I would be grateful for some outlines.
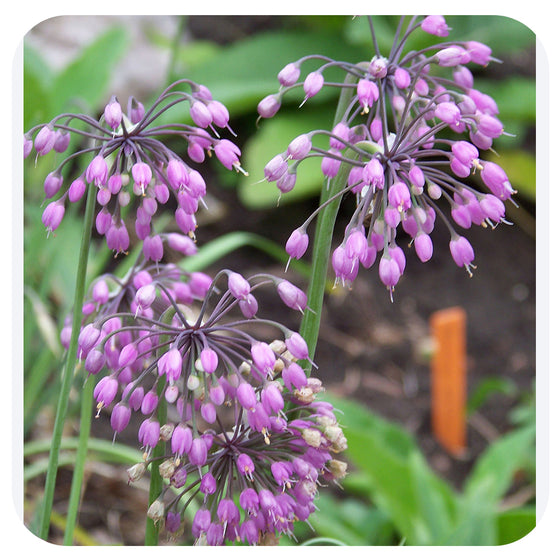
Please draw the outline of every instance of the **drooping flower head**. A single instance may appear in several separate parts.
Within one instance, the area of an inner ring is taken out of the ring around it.
[[[447,37],[450,30],[442,16],[429,16],[422,19],[415,17],[403,21],[392,48],[386,57],[379,50],[374,36],[375,53],[371,60],[354,64],[333,60],[323,56],[309,56],[291,63],[279,73],[280,92],[266,98],[258,107],[260,118],[270,118],[280,109],[283,95],[297,88],[303,88],[304,102],[326,85],[319,77],[326,69],[339,68],[345,73],[344,83],[329,82],[329,86],[341,88],[348,95],[346,109],[331,131],[311,131],[296,137],[284,152],[275,156],[265,169],[265,180],[276,183],[281,193],[295,188],[298,166],[306,159],[320,157],[322,174],[331,185],[335,179],[339,182],[331,198],[307,219],[288,240],[286,249],[291,258],[301,258],[307,247],[306,228],[322,207],[350,193],[356,197],[356,208],[347,225],[344,239],[332,253],[332,263],[338,282],[351,285],[361,267],[370,268],[377,259],[380,279],[392,293],[406,266],[405,252],[397,244],[397,231],[404,230],[422,263],[428,261],[434,252],[430,236],[437,216],[450,230],[450,253],[456,263],[471,273],[474,253],[468,241],[455,228],[469,229],[472,224],[492,227],[505,220],[505,203],[515,193],[506,174],[496,162],[484,160],[480,153],[492,147],[493,141],[504,133],[496,102],[489,96],[474,88],[470,64],[486,66],[493,58],[489,47],[476,41],[444,42],[411,52],[406,52],[406,40],[413,32],[424,32],[437,37]],[[314,58],[322,64],[300,79],[301,66]],[[476,173],[488,192],[481,192],[465,180]],[[318,135],[328,136],[329,148],[318,147],[313,140]],[[445,203],[449,208],[450,220],[444,211]]]
[[[98,411],[108,408],[112,428],[117,434],[128,428],[133,413],[143,415],[138,432],[139,445],[144,451],[144,462],[129,469],[131,482],[143,474],[150,462],[162,459],[153,449],[163,440],[166,449],[159,468],[166,485],[163,493],[149,508],[148,515],[173,533],[186,524],[199,544],[218,545],[229,540],[256,544],[281,533],[291,535],[295,520],[306,520],[315,509],[314,498],[322,481],[344,477],[345,464],[333,457],[347,446],[330,404],[316,399],[322,389],[320,380],[307,377],[299,361],[309,359],[306,343],[299,334],[280,323],[260,317],[256,291],[263,286],[272,285],[283,302],[291,309],[303,311],[307,304],[305,294],[289,281],[266,274],[247,277],[227,269],[212,278],[182,271],[175,265],[135,267],[125,280],[103,277],[94,283],[84,309],[85,320],[79,338],[79,356],[89,374],[101,376],[94,390]],[[162,426],[156,412],[161,399],[166,400],[168,421]],[[196,499],[199,505],[192,517],[184,514],[188,505]],[[263,341],[263,332],[277,331],[277,338]],[[111,280],[115,290],[106,285]]]
[[[143,243],[145,255],[157,263],[162,257],[161,239],[153,231],[152,220],[159,207],[174,199],[176,224],[184,234],[193,236],[197,225],[195,214],[206,192],[206,181],[193,166],[204,161],[206,154],[214,155],[226,168],[244,172],[239,163],[240,150],[233,142],[219,136],[217,129],[230,129],[228,112],[225,106],[213,98],[208,88],[184,78],[172,84],[162,92],[151,107],[145,110],[143,105],[131,96],[125,113],[115,95],[110,99],[99,121],[85,114],[65,113],[57,116],[48,123],[36,125],[24,135],[24,156],[28,157],[34,147],[38,158],[52,152],[65,153],[72,136],[82,140],[82,145],[62,159],[44,180],[45,199],[54,199],[45,210],[43,221],[49,232],[54,231],[61,222],[66,204],[82,199],[88,183],[97,186],[97,202],[100,207],[96,216],[96,231],[105,237],[109,248],[117,253],[127,252],[130,242],[130,236],[123,216],[125,208],[136,200],[135,233]],[[168,123],[167,112],[180,103],[188,103],[192,123]],[[189,162],[180,157],[170,146],[179,139],[184,139]],[[66,183],[63,174],[73,172],[73,165],[76,160],[85,167]],[[185,85],[189,86],[190,92],[179,89]]]

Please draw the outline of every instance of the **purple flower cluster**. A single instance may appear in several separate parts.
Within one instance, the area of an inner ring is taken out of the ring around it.
[[[83,114],[63,113],[48,123],[35,126],[24,135],[24,156],[28,157],[34,149],[37,157],[53,152],[62,154],[68,150],[72,136],[79,138],[85,143],[62,160],[45,178],[44,191],[46,199],[53,199],[44,209],[42,220],[49,233],[56,230],[64,216],[66,204],[79,201],[83,196],[89,183],[97,186],[97,201],[100,207],[96,217],[96,230],[105,237],[108,247],[117,253],[126,252],[131,241],[122,212],[131,202],[133,196],[139,199],[136,210],[135,233],[142,242],[145,256],[156,263],[163,258],[163,238],[153,231],[152,219],[160,206],[166,204],[171,197],[175,199],[175,220],[180,231],[192,237],[197,225],[195,214],[206,192],[206,184],[201,174],[167,146],[169,140],[185,140],[189,160],[200,164],[208,154],[213,154],[226,168],[244,172],[239,163],[240,150],[234,143],[219,136],[217,129],[225,128],[229,130],[229,115],[226,107],[215,99],[205,86],[183,79],[172,84],[163,91],[148,110],[131,96],[125,113],[114,95],[106,106],[99,121]],[[162,123],[162,117],[169,109],[182,102],[188,103],[193,125],[179,123],[169,124]],[[88,158],[88,164],[66,186],[63,174],[66,170],[70,173],[76,160],[82,165],[82,157]],[[190,86],[190,93],[177,89],[184,84]]]
[[[298,361],[310,359],[304,338],[280,323],[258,317],[259,304],[254,291],[263,286],[272,285],[286,307],[302,312],[307,306],[306,294],[288,281],[263,273],[248,278],[226,269],[212,278],[202,273],[184,273],[175,265],[157,265],[146,262],[133,268],[124,280],[105,275],[93,283],[83,310],[84,320],[78,340],[78,355],[91,376],[107,371],[94,388],[98,412],[108,406],[112,429],[118,434],[127,428],[135,411],[143,416],[137,435],[145,460],[129,469],[130,481],[138,480],[152,460],[162,461],[158,467],[165,484],[161,496],[150,505],[147,515],[173,533],[178,532],[188,517],[193,538],[198,544],[219,545],[227,541],[241,541],[251,544],[267,542],[281,533],[291,534],[295,520],[306,520],[315,509],[314,500],[320,481],[343,478],[347,464],[332,457],[346,448],[346,441],[330,404],[315,399],[322,389],[319,379],[308,377]],[[168,422],[160,424],[156,411],[162,399],[166,401]],[[263,341],[261,332],[275,330],[281,335],[270,342]],[[165,441],[165,456],[154,457],[154,448]],[[63,342],[69,339],[68,326],[63,332]]]
[[[417,29],[443,39],[450,31],[443,16],[429,16],[420,20],[413,16],[397,35],[388,57],[382,56],[373,37],[376,53],[370,61],[353,63],[332,60],[322,56],[309,56],[289,64],[278,73],[280,91],[263,99],[257,108],[261,118],[273,117],[281,106],[282,96],[295,88],[303,88],[304,102],[318,93],[326,83],[323,76],[325,70],[335,67],[345,72],[346,81],[327,85],[341,88],[349,99],[342,117],[331,130],[316,130],[300,135],[268,163],[264,171],[266,181],[274,182],[282,193],[290,191],[296,184],[298,164],[310,157],[320,157],[322,174],[331,183],[335,178],[342,183],[325,205],[351,192],[356,196],[356,209],[346,227],[344,239],[333,252],[332,263],[338,282],[351,285],[360,267],[371,268],[381,252],[378,267],[380,279],[392,293],[404,271],[406,263],[405,253],[397,243],[398,230],[403,229],[421,262],[429,261],[433,252],[431,234],[437,216],[450,230],[450,254],[456,264],[471,273],[475,253],[470,243],[456,228],[469,229],[473,224],[494,227],[505,220],[505,202],[515,193],[505,172],[498,164],[482,159],[480,152],[491,148],[494,140],[504,134],[495,100],[475,88],[469,64],[486,66],[492,59],[490,47],[475,41],[439,43],[416,51],[406,52],[406,39]],[[291,258],[301,258],[308,247],[307,227],[320,208],[288,238],[286,249]],[[301,64],[313,58],[322,62],[321,66],[300,79]],[[488,192],[481,192],[465,180],[477,172]],[[329,149],[314,146],[314,136],[328,136]],[[451,221],[441,208],[448,205]]]

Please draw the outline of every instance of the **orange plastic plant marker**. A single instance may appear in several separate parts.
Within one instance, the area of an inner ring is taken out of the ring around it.
[[[466,420],[465,416],[466,398],[466,314],[463,308],[454,307],[435,312],[430,319],[430,325],[435,346],[431,364],[431,409],[432,429],[436,438],[447,451],[454,455],[459,455],[464,452],[466,444]]]

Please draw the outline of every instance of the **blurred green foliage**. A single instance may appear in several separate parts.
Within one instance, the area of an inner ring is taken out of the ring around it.
[[[327,398],[340,412],[340,421],[349,443],[345,455],[351,464],[350,475],[342,482],[345,490],[342,498],[320,493],[317,512],[309,520],[317,533],[299,530],[298,537],[302,540],[316,536],[331,537],[352,545],[395,545],[404,541],[404,545],[419,545],[488,546],[506,544],[522,538],[535,527],[535,506],[528,504],[502,509],[502,501],[514,483],[520,479],[529,485],[534,484],[535,433],[534,403],[523,403],[524,419],[509,432],[491,443],[476,462],[460,493],[455,490],[431,469],[413,437],[397,424],[387,421],[353,400],[335,398]]]

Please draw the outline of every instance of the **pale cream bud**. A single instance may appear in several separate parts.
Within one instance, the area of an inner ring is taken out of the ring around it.
[[[282,372],[284,370],[285,364],[283,360],[279,358],[279,359],[276,360],[273,369],[274,373],[278,374]]]
[[[164,441],[169,441],[171,437],[175,427],[173,424],[165,424],[160,427],[160,438]]]
[[[240,374],[245,376],[249,376],[251,372],[251,366],[248,362],[243,361],[239,367],[239,372]]]
[[[332,459],[326,462],[326,466],[328,470],[335,479],[339,479],[345,477],[347,473],[347,463],[339,460]]]
[[[331,426],[336,426],[337,424],[337,420],[329,416],[323,415],[316,418],[316,423],[320,426],[324,427]]]
[[[309,377],[308,380],[307,385],[314,393],[318,393],[324,391],[324,387],[322,386],[322,382],[319,378]]]
[[[187,388],[192,391],[196,390],[199,386],[200,382],[199,378],[195,375],[191,374],[188,378],[187,383]]]
[[[276,339],[269,344],[269,346],[273,351],[274,352],[279,355],[286,351],[286,346],[284,341]]]
[[[312,447],[318,448],[321,444],[321,440],[322,438],[321,434],[318,430],[310,428],[304,428],[302,431],[302,436],[305,442]]]
[[[164,504],[161,500],[157,499],[149,507],[146,515],[156,523],[163,520],[165,513],[165,509]]]
[[[302,387],[302,389],[293,391],[293,393],[296,399],[301,402],[305,404],[309,404],[315,400],[315,394],[311,388],[306,387]]]
[[[127,469],[128,479],[129,483],[134,482],[140,479],[146,471],[146,467],[145,463],[138,463]]]
[[[174,473],[176,469],[175,463],[175,459],[171,458],[162,462],[159,466],[159,471],[160,475],[164,478],[170,478]]]

